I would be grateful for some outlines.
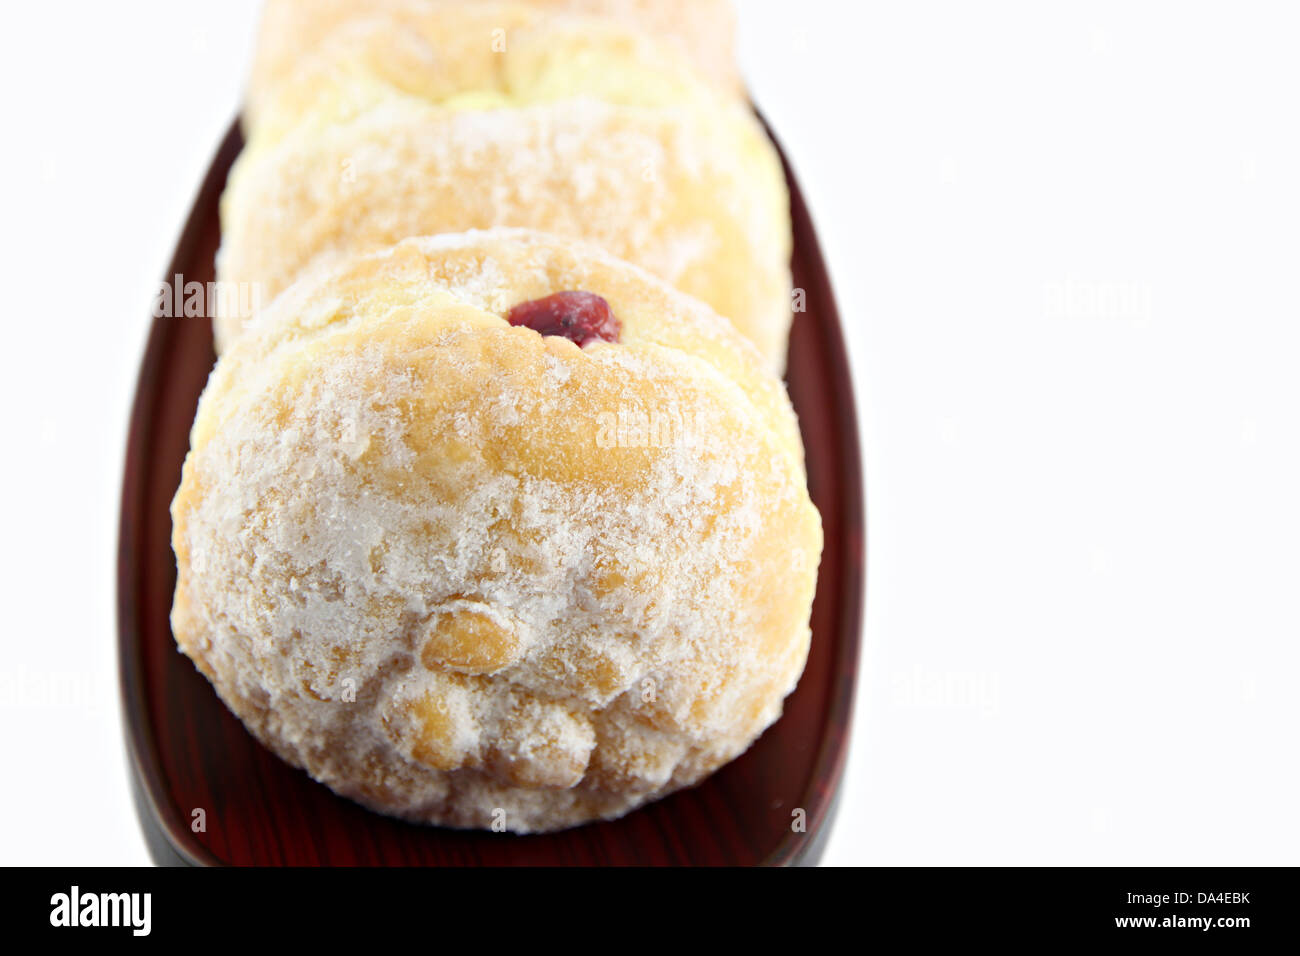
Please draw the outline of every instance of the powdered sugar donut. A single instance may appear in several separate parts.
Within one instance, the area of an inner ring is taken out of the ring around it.
[[[201,402],[173,513],[178,579],[172,622],[178,643],[260,740],[338,792],[388,814],[452,826],[548,830],[615,815],[698,780],[743,751],[776,717],[803,668],[821,539],[819,518],[807,496],[798,431],[784,391],[749,344],[711,310],[640,270],[584,244],[535,233],[507,230],[410,240],[311,277],[286,290],[221,358]]]
[[[703,299],[757,344],[773,369],[783,369],[790,310],[788,198],[778,156],[751,112],[736,94],[730,5],[723,1],[653,3],[642,0],[526,0],[522,2],[423,0],[322,0],[277,0],[266,9],[244,116],[248,145],[235,167],[222,206],[223,244],[218,260],[219,279],[267,301],[303,272],[413,236],[506,226],[536,228],[594,242]],[[231,309],[216,316],[218,350],[240,334],[246,315]],[[704,65],[724,64],[728,82]]]
[[[257,286],[265,302],[303,272],[413,236],[501,226],[528,227],[589,240],[704,300],[759,346],[773,368],[782,368],[791,315],[790,300],[788,199],[779,163],[765,135],[745,108],[712,100],[661,107],[622,106],[585,98],[521,107],[450,109],[407,96],[389,96],[339,122],[306,123],[269,145],[255,139],[236,164],[222,205],[223,243],[218,265],[224,282]],[[240,314],[218,316],[218,345],[223,348],[240,333]]]
[[[570,77],[599,77],[602,85],[634,84],[650,75],[637,69],[650,52],[650,46],[637,40],[642,35],[677,60],[672,72],[689,71],[725,96],[742,95],[734,50],[735,14],[727,0],[266,0],[247,95],[245,122],[248,132],[261,131],[281,118],[301,116],[303,102],[330,72],[342,70],[381,76],[387,83],[434,101],[461,93],[512,87],[516,92],[539,86],[531,80],[541,72],[553,77],[552,65],[565,62]]]

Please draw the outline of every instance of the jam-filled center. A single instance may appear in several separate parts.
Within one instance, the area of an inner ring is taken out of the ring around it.
[[[562,336],[582,347],[593,341],[618,342],[621,330],[621,324],[604,298],[593,293],[582,291],[561,291],[542,298],[519,303],[510,309],[506,319],[510,325],[530,328],[544,336]]]

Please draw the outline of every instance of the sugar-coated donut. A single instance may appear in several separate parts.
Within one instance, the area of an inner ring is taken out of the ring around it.
[[[380,811],[422,822],[540,832],[616,815],[698,780],[740,753],[777,717],[804,664],[821,538],[820,520],[807,495],[799,434],[785,392],[750,345],[713,311],[642,270],[579,242],[517,229],[411,239],[307,277],[281,294],[222,356],[201,401],[173,512],[178,578],[172,621],[177,641],[256,737],[336,791]]]
[[[248,130],[258,130],[306,96],[324,73],[361,62],[393,84],[431,100],[495,87],[560,59],[608,82],[634,71],[642,56],[627,56],[627,49],[605,42],[583,43],[582,34],[621,32],[624,46],[643,34],[674,53],[680,62],[725,96],[742,95],[734,48],[735,18],[729,0],[266,0],[249,85],[244,119]]]
[[[337,121],[306,122],[268,145],[255,138],[236,164],[222,205],[223,241],[218,268],[223,282],[254,285],[266,302],[304,271],[413,236],[500,226],[528,227],[589,240],[704,300],[759,346],[772,368],[782,368],[791,316],[788,199],[780,165],[768,140],[746,107],[700,96],[669,106],[625,106],[585,98],[527,105],[452,109],[409,96],[389,94]],[[224,349],[240,332],[243,317],[233,313],[217,316],[218,345]]]
[[[244,116],[249,145],[236,163],[222,206],[223,244],[218,260],[219,279],[266,302],[303,272],[413,236],[506,226],[540,229],[594,242],[706,301],[756,344],[774,370],[783,369],[790,321],[790,227],[784,178],[776,152],[745,103],[701,71],[701,62],[731,61],[732,13],[727,2],[653,4],[642,0],[530,0],[526,2],[387,0],[371,5],[352,0],[278,0],[268,5]],[[216,316],[218,350],[237,338],[248,315],[232,309]]]

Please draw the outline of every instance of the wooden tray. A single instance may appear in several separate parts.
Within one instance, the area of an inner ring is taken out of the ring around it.
[[[702,783],[619,819],[546,835],[524,836],[423,827],[389,819],[344,800],[271,754],[253,739],[174,644],[168,618],[176,576],[168,506],[177,486],[198,399],[214,360],[211,326],[206,318],[155,318],[138,382],[127,449],[120,529],[118,583],[121,686],[136,802],[151,854],[158,864],[234,865],[693,865],[813,864],[820,855],[830,824],[845,755],[854,693],[863,601],[864,533],[861,478],[853,398],[837,311],[810,217],[787,163],[794,229],[794,283],[806,291],[806,311],[795,316],[787,378],[806,444],[811,495],[823,515],[826,542],[812,617],[812,646],[806,669],[781,718],[744,755]],[[218,200],[243,139],[235,123],[220,147],[192,209],[165,280],[211,282],[219,239]],[[203,809],[207,828],[195,833],[190,824],[194,810]],[[803,833],[791,826],[798,808],[806,815]]]

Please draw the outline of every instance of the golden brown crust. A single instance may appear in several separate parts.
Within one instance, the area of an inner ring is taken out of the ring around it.
[[[290,288],[223,357],[202,400],[173,513],[179,575],[172,623],[179,643],[253,731],[279,753],[342,793],[390,814],[458,826],[506,825],[520,831],[550,829],[613,815],[697,780],[743,750],[775,717],[802,669],[822,531],[805,485],[797,429],[783,390],[726,322],[648,274],[580,243],[510,230],[411,240]],[[575,287],[603,295],[623,324],[622,340],[583,347],[505,324],[512,304]]]

